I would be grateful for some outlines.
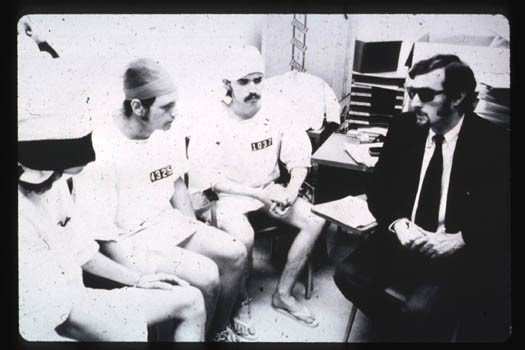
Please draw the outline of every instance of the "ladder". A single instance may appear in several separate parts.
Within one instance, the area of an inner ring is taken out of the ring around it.
[[[292,37],[291,41],[292,47],[292,57],[290,62],[291,70],[296,70],[300,72],[305,72],[305,54],[307,49],[306,42],[306,34],[308,30],[307,23],[306,14],[302,15],[298,15],[294,14],[292,22]]]

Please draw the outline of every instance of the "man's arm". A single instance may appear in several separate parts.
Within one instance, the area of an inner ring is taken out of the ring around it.
[[[97,252],[93,257],[82,266],[83,270],[98,276],[118,282],[128,286],[133,286],[141,288],[167,289],[171,289],[174,284],[185,285],[189,285],[187,282],[171,274],[142,274],[139,272],[128,268],[116,262],[99,252]]]
[[[412,136],[405,134],[404,129],[407,126],[405,121],[407,116],[403,114],[395,117],[390,124],[380,156],[371,175],[367,188],[367,201],[369,209],[380,225],[386,228],[390,227],[400,219],[404,217],[400,212],[400,207],[399,198],[394,198],[397,190],[398,183],[405,175],[399,168],[401,164],[400,160],[407,155],[402,154],[404,151],[401,146],[404,138]],[[400,226],[402,230],[404,226]]]
[[[266,190],[268,192],[268,196],[275,202],[282,205],[284,207],[288,207],[294,204],[298,196],[299,190],[305,179],[307,174],[307,168],[303,167],[296,167],[291,170],[290,175],[290,180],[287,186],[285,187],[278,185],[269,186]]]
[[[128,262],[129,258],[126,250],[119,241],[112,240],[106,241],[100,241],[100,240],[96,242],[99,244],[99,251],[104,255],[108,257],[112,260],[121,264],[124,264]]]
[[[259,188],[254,188],[246,185],[240,184],[224,178],[222,178],[215,184],[212,187],[213,190],[220,193],[226,193],[246,196],[254,198],[259,200],[268,205],[271,204],[271,200],[267,192]]]
[[[194,209],[192,204],[191,197],[187,188],[182,178],[180,176],[174,183],[174,191],[172,197],[170,198],[170,202],[173,208],[175,208],[179,210],[185,215],[195,219],[196,218]]]
[[[98,251],[93,257],[82,266],[83,270],[84,270],[98,276],[106,278],[128,286],[134,286],[141,276],[140,272],[129,269],[107,257]]]
[[[299,192],[300,187],[301,187],[305,180],[307,175],[308,169],[304,167],[297,167],[290,170],[290,180],[286,188],[287,192],[289,193],[288,202],[289,205],[293,204]]]

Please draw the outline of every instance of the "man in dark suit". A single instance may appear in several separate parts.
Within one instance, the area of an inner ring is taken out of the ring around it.
[[[461,319],[458,340],[471,341],[504,341],[510,334],[510,207],[509,142],[507,133],[473,113],[476,82],[472,70],[455,55],[437,55],[415,64],[409,72],[407,90],[411,111],[400,115],[393,119],[367,192],[369,208],[378,221],[379,228],[366,243],[343,261],[336,270],[335,281],[346,297],[356,304],[394,338],[384,338],[405,341],[433,341],[450,339],[452,320]],[[399,304],[381,297],[385,287],[392,287],[403,295],[405,301]]]

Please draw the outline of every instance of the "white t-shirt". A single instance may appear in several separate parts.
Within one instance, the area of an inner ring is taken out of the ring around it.
[[[75,196],[77,204],[81,207],[84,215],[96,223],[95,234],[98,240],[117,240],[119,236],[133,234],[147,227],[168,210],[173,211],[170,200],[174,190],[174,182],[189,170],[183,140],[179,140],[170,132],[156,131],[146,140],[133,140],[126,137],[110,117],[107,122],[97,127],[93,132],[92,140],[96,155],[96,160],[88,165],[75,179]]]
[[[292,125],[289,121],[293,118],[294,111],[279,99],[274,99],[270,94],[263,95],[262,106],[259,112],[253,117],[247,120],[240,121],[233,118],[227,106],[219,101],[210,105],[208,122],[199,130],[192,134],[188,152],[190,163],[190,187],[202,189],[207,188],[224,179],[252,187],[264,187],[271,183],[280,176],[278,160],[281,160],[289,171],[296,167],[310,167],[311,143],[305,131]],[[249,198],[255,207],[262,207],[262,202]],[[219,194],[221,201],[227,197],[240,197],[223,193]]]

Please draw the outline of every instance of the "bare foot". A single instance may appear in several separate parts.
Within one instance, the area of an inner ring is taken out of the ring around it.
[[[299,321],[304,323],[309,326],[316,327],[318,324],[316,320],[315,316],[306,306],[302,304],[296,299],[290,295],[281,295],[276,292],[272,295],[272,305],[276,310],[281,311],[287,314],[291,317]]]

